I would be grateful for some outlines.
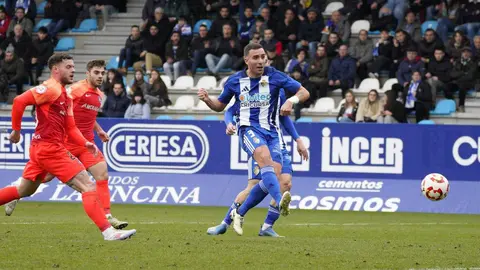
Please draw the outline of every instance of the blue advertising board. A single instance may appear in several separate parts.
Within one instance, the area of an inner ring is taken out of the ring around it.
[[[296,151],[296,143],[286,135],[287,147],[291,150],[294,172],[291,208],[300,209],[370,211],[398,212],[480,213],[480,183],[477,176],[480,168],[479,143],[480,126],[439,126],[401,125],[300,123],[296,126],[310,152],[310,160],[304,162]],[[236,194],[246,185],[247,154],[239,147],[238,136],[225,136],[225,124],[219,121],[165,121],[110,119],[98,119],[99,123],[112,139],[104,144],[97,139],[97,144],[104,154],[109,167],[112,202],[119,203],[183,204],[229,206]],[[9,142],[7,133],[0,134],[0,172],[3,176],[0,185],[9,185],[17,180],[28,158],[28,151],[35,124],[29,119],[24,119],[21,143],[13,145]],[[433,172],[441,173],[449,179],[452,191],[444,201],[431,202],[421,196],[420,183],[424,176]],[[79,194],[58,182],[51,182],[43,186],[28,200],[41,201],[81,201]],[[0,130],[10,129],[10,118],[0,118]]]

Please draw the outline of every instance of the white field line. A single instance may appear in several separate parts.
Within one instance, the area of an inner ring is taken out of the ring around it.
[[[317,226],[351,226],[355,227],[366,226],[376,226],[380,225],[397,226],[413,226],[436,225],[463,225],[474,224],[472,223],[465,223],[443,222],[432,222],[424,223],[420,222],[418,223],[307,223],[277,224],[277,226],[309,227],[310,226],[314,227]],[[195,225],[211,225],[217,223],[211,222],[197,222],[177,221],[179,222],[171,221],[141,221],[139,222],[130,222],[131,225],[165,225],[172,224]],[[11,222],[0,222],[0,225],[43,225],[66,224],[74,224],[77,222],[28,222],[15,221]]]

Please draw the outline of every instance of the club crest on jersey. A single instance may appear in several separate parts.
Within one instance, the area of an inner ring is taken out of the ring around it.
[[[47,87],[43,85],[39,85],[35,87],[35,92],[39,94],[42,94],[46,92],[47,88]]]
[[[265,80],[262,80],[260,83],[262,87],[264,87],[269,83]]]

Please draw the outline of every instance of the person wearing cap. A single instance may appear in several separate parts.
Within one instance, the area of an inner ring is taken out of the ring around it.
[[[308,49],[310,58],[314,58],[317,46],[322,37],[322,30],[324,27],[323,18],[318,19],[318,11],[314,8],[310,8],[307,14],[307,18],[300,26],[299,34],[297,39],[300,40],[296,45],[297,49]]]
[[[400,63],[399,68],[397,72],[397,78],[399,83],[405,86],[411,80],[413,71],[420,71],[422,75],[425,69],[424,64],[421,60],[420,56],[418,56],[417,49],[416,47],[412,46],[410,46],[407,50],[407,55],[405,59]]]
[[[151,113],[150,105],[147,103],[141,90],[135,90],[135,91],[132,98],[131,103],[125,112],[124,118],[127,119],[150,119]]]
[[[11,19],[6,12],[5,8],[2,6],[0,6],[0,43],[4,41],[7,37],[7,32]]]
[[[458,112],[465,112],[465,101],[467,92],[475,87],[475,80],[477,72],[477,67],[476,63],[472,60],[472,49],[469,47],[463,47],[461,58],[454,61],[453,65],[453,69],[451,75],[452,81],[448,84],[447,89],[448,89],[445,93],[445,97],[449,99],[454,99],[453,92],[459,91]]]

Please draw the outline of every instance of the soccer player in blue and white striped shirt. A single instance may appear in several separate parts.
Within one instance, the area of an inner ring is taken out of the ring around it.
[[[306,101],[309,97],[309,92],[296,81],[285,74],[271,67],[265,67],[267,57],[262,45],[253,43],[247,45],[244,50],[244,58],[248,68],[229,77],[220,96],[216,99],[210,98],[206,89],[199,89],[198,94],[199,99],[203,101],[213,110],[219,112],[223,111],[233,96],[240,107],[239,114],[239,135],[242,149],[246,151],[249,157],[253,157],[261,169],[262,181],[252,189],[244,204],[232,211],[233,227],[237,234],[242,235],[243,216],[252,208],[262,201],[269,193],[277,203],[279,212],[283,215],[288,215],[291,195],[287,190],[282,195],[277,176],[281,173],[282,155],[277,131],[278,125],[278,115],[290,115],[294,104]],[[279,95],[282,88],[287,92],[295,94],[280,107]]]

